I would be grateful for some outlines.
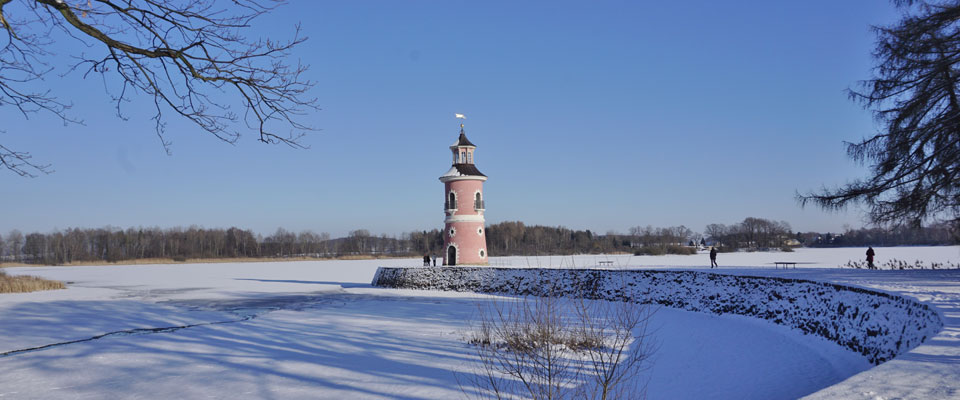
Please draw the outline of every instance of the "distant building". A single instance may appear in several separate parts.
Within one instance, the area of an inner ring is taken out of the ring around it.
[[[445,200],[444,205],[445,218],[444,241],[444,265],[475,264],[488,264],[488,258],[485,235],[483,183],[488,178],[478,170],[474,163],[474,152],[476,148],[465,136],[463,124],[461,124],[459,138],[450,148],[453,154],[452,168],[438,179],[444,183]]]

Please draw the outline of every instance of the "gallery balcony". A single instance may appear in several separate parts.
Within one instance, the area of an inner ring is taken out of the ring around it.
[[[444,211],[448,213],[452,213],[456,211],[457,211],[456,204],[452,204],[449,202],[445,202],[444,205]]]

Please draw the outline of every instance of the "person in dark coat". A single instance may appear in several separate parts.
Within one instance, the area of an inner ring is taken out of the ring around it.
[[[875,252],[871,245],[866,252],[867,267],[870,269],[875,269],[874,262],[874,261]]]
[[[718,268],[718,264],[716,263],[717,251],[715,247],[711,247],[710,253],[711,267],[712,268]]]
[[[424,254],[423,259],[423,266],[430,266],[430,256],[426,254]]]

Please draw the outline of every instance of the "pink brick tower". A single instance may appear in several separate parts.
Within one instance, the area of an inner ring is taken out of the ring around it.
[[[450,148],[453,154],[453,164],[450,170],[438,179],[444,183],[445,208],[444,253],[444,265],[477,264],[488,264],[488,258],[485,235],[483,185],[487,178],[474,165],[474,153],[476,146],[466,139],[462,123],[459,138]]]

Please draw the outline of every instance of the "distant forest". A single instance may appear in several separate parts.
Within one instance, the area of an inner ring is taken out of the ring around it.
[[[228,258],[274,258],[400,257],[442,254],[443,237],[439,229],[406,233],[400,236],[375,235],[364,229],[352,231],[347,237],[331,238],[330,234],[307,231],[296,233],[280,228],[273,234],[265,237],[244,229],[170,228],[133,228],[123,229],[106,227],[94,229],[74,228],[56,232],[23,234],[16,230],[0,237],[0,261],[55,265],[79,262],[115,262],[139,259],[167,259],[174,260]],[[608,232],[601,235],[592,231],[535,225],[529,226],[517,221],[496,223],[487,227],[488,252],[491,256],[592,254],[605,253],[658,254],[693,254],[700,248],[715,246],[724,251],[780,249],[785,250],[798,246],[819,247],[921,245],[946,245],[959,243],[957,237],[946,225],[933,225],[928,227],[884,229],[876,228],[852,229],[842,233],[793,232],[788,223],[752,217],[733,225],[708,224],[702,234],[683,226],[667,227],[635,226],[625,233]]]

